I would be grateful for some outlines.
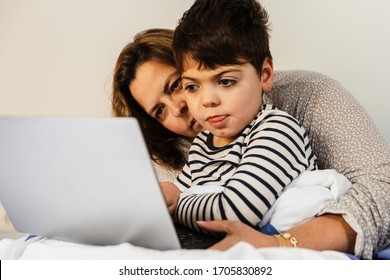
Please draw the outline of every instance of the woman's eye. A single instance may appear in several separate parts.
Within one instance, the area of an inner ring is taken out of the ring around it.
[[[230,86],[235,84],[235,81],[230,79],[222,79],[219,81],[219,85],[220,84],[223,86]]]
[[[171,92],[172,93],[181,88],[181,78],[178,79],[172,84],[170,88]]]
[[[163,118],[164,110],[164,106],[161,106],[157,108],[154,114],[154,116],[157,120],[161,120]]]

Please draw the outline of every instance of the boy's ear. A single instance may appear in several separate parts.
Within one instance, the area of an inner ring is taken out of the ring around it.
[[[264,61],[263,64],[263,70],[261,75],[262,85],[262,91],[265,93],[267,93],[271,91],[273,84],[274,74],[273,67],[273,63],[272,59],[267,57]]]

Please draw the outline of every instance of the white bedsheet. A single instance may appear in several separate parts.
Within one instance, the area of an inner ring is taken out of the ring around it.
[[[119,260],[123,259],[132,260],[146,260],[155,259],[178,260],[186,260],[195,259],[202,260],[206,259],[223,260],[235,259],[246,260],[256,259],[263,260],[292,259],[299,260],[345,260],[350,259],[345,254],[333,251],[324,251],[320,252],[301,248],[266,248],[258,249],[245,242],[240,242],[228,250],[224,251],[210,250],[176,250],[160,251],[134,246],[128,243],[124,243],[113,246],[97,246],[81,244],[49,239],[34,240],[25,242],[25,237],[14,240],[12,239],[4,239],[0,241],[0,259],[4,260],[8,259],[65,260],[70,260],[74,259],[79,260],[85,259],[92,260]]]
[[[325,206],[327,202],[337,199],[344,195],[351,186],[351,182],[343,175],[331,169],[323,170],[308,171],[304,172],[285,188],[283,192],[264,216],[262,221],[259,225],[260,228],[269,223],[280,232],[286,231],[291,228],[296,226],[309,220],[316,216]]]

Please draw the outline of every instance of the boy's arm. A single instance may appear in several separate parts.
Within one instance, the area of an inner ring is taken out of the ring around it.
[[[196,220],[238,220],[256,227],[264,215],[279,196],[284,187],[306,170],[314,167],[307,157],[308,144],[304,129],[292,118],[285,119],[288,115],[283,112],[281,116],[269,117],[266,122],[262,122],[260,128],[249,135],[246,150],[237,169],[224,187],[224,191],[220,193],[197,194],[185,193],[181,194],[175,214],[176,219],[181,223],[191,228],[197,229]]]

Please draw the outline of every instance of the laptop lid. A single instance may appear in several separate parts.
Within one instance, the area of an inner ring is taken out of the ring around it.
[[[161,250],[180,248],[180,244],[156,177],[137,121],[133,118],[110,118],[106,117],[90,118],[56,117],[0,117],[0,199],[17,231],[70,241],[101,245],[117,244],[123,242],[129,242],[135,245]]]

